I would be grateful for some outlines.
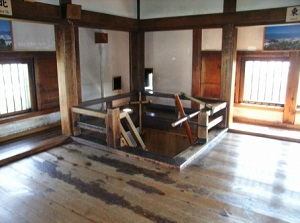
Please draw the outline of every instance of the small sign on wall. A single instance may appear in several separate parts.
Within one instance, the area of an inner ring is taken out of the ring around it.
[[[291,22],[300,21],[300,6],[297,6],[293,7],[288,7],[287,9],[286,18],[286,22]]]
[[[12,13],[11,0],[0,0],[0,14],[5,15],[12,15]]]

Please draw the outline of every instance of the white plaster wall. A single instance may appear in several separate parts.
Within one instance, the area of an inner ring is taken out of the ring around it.
[[[220,28],[216,28],[218,29],[203,29],[202,32],[202,50],[220,51],[222,50],[222,29]]]
[[[184,92],[191,95],[192,79],[192,30],[186,30],[184,31],[173,31],[151,32],[147,32],[145,35],[145,67],[149,68],[153,68],[154,73],[153,80],[153,89],[155,92],[172,93],[177,93]],[[164,104],[170,104],[169,100],[160,102]],[[170,102],[174,105],[174,101]]]
[[[164,17],[184,16],[189,15],[210,14],[215,13],[219,13],[223,12],[223,0],[140,0],[140,15],[141,19],[157,18]]]
[[[263,50],[264,30],[264,26],[252,26],[250,27],[238,27],[237,48],[237,50],[244,51],[258,51]],[[202,32],[202,50],[207,51],[221,51],[222,49],[222,31],[221,27],[216,29],[203,29]]]
[[[273,8],[286,7],[291,6],[295,6],[300,5],[300,1],[298,0],[237,0],[236,6],[236,10],[239,11],[244,11],[255,10]]]
[[[59,0],[36,0],[36,2],[48,4],[55,5],[59,5]]]
[[[250,51],[258,51],[263,50],[264,32],[264,26],[255,26],[251,27],[239,27],[238,30],[237,46],[237,50]]]
[[[13,35],[14,49],[16,51],[55,51],[55,44],[54,27],[53,25],[41,24],[37,23],[19,22],[13,21],[12,24]]]
[[[137,18],[137,1],[135,0],[73,0],[72,3],[82,5],[82,9],[85,10],[97,12],[114,15],[132,18]]]
[[[79,40],[80,56],[81,76],[82,98],[85,101],[103,97],[110,96],[131,91],[130,90],[129,69],[129,33],[125,32],[89,29],[85,28],[79,28]],[[108,43],[102,44],[95,44],[95,32],[103,32],[108,33]],[[122,90],[116,91],[112,91],[112,80],[114,76],[122,76]]]
[[[77,4],[82,6],[82,10],[92,11],[102,13],[120,16],[132,18],[137,18],[137,1],[135,0],[72,0],[72,4]],[[55,5],[59,5],[59,0],[36,0],[36,2],[44,3],[49,4]]]

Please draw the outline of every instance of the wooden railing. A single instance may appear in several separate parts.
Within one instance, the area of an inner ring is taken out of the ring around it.
[[[74,138],[75,139],[81,135],[83,129],[101,134],[105,134],[107,146],[115,148],[119,147],[121,143],[132,147],[136,145],[140,146],[142,149],[146,150],[146,147],[135,126],[133,122],[128,113],[123,111],[121,112],[119,108],[113,108],[113,102],[119,100],[129,98],[134,98],[137,94],[131,93],[124,94],[97,99],[80,103],[79,105],[71,108],[72,116],[72,126]],[[101,126],[84,122],[79,118],[82,116],[103,120],[104,126]],[[100,110],[89,108],[98,104],[105,104],[106,111],[98,111]],[[132,138],[128,136],[127,132],[121,123],[122,118],[125,120],[131,134]],[[129,102],[125,102],[125,104],[129,104]]]
[[[81,103],[77,106],[71,109],[73,122],[72,123],[73,135],[76,137],[81,135],[83,129],[100,134],[104,134],[108,147],[118,148],[125,145],[130,147],[134,147],[137,145],[146,151],[146,146],[141,138],[142,128],[143,104],[152,102],[145,100],[149,97],[167,98],[180,100],[189,100],[199,104],[199,110],[193,113],[186,115],[182,106],[180,119],[172,123],[172,126],[175,127],[184,122],[187,130],[189,119],[197,115],[198,117],[197,127],[198,131],[196,140],[194,138],[190,131],[187,131],[191,144],[198,140],[205,143],[208,139],[208,131],[214,126],[221,123],[225,127],[226,115],[226,102],[212,101],[204,101],[194,98],[190,98],[184,94],[175,95],[173,94],[161,93],[145,92],[143,93],[128,93],[94,100]],[[127,112],[120,111],[119,106],[123,107],[119,105],[115,108],[113,107],[114,101],[121,100],[125,100],[122,105],[126,106],[130,105],[135,106],[135,113],[138,109],[139,118],[138,123],[140,131],[139,133],[130,116]],[[101,119],[104,124],[103,126],[88,123],[80,120],[82,116],[97,119]],[[105,103],[106,110],[102,111],[91,108],[95,105]],[[125,120],[129,130],[127,133],[120,120]],[[218,113],[218,117],[209,118],[217,113]],[[128,132],[130,132],[132,137],[129,137]]]

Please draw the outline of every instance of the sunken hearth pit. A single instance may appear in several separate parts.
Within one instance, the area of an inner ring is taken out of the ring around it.
[[[74,141],[113,153],[128,157],[131,157],[151,162],[163,166],[179,170],[184,168],[196,158],[208,152],[212,146],[214,141],[220,137],[227,129],[223,127],[226,120],[226,103],[215,101],[206,101],[206,103],[221,105],[221,109],[209,110],[205,107],[201,109],[193,109],[188,107],[184,107],[185,114],[180,116],[178,114],[179,109],[173,101],[174,105],[165,105],[161,103],[154,103],[154,98],[164,99],[157,102],[171,103],[174,99],[174,95],[170,94],[154,93],[146,93],[138,95],[134,93],[120,95],[104,98],[82,103],[77,107],[72,108],[73,119]],[[191,142],[191,139],[187,133],[184,121],[173,128],[174,124],[184,117],[192,135],[195,140]],[[200,115],[188,116],[202,109],[202,118],[204,113],[209,114],[204,126]],[[123,112],[124,107],[131,108],[131,113]],[[206,138],[203,138],[203,133],[198,133],[201,129],[207,132]],[[108,111],[113,111],[111,116],[108,115]],[[180,95],[183,102],[185,98]],[[132,104],[130,101],[136,101]]]

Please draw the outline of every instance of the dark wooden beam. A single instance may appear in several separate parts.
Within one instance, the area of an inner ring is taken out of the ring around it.
[[[223,10],[224,14],[226,12],[235,12],[236,10],[236,0],[224,0]]]
[[[233,24],[237,26],[261,25],[276,24],[280,24],[285,23],[286,17],[286,8],[278,8],[274,9],[256,10],[251,11],[241,12],[233,12],[213,14],[202,15],[188,16],[165,18],[149,19],[140,20],[139,24],[139,28],[145,31],[173,30],[189,29],[202,28],[207,28],[222,27],[227,24]]]
[[[60,4],[61,5],[72,4],[72,0],[59,0]]]
[[[82,102],[82,98],[81,81],[81,77],[80,60],[79,42],[79,29],[78,27],[74,27],[75,40],[75,44],[76,60],[76,70],[77,82],[78,102],[80,103]]]
[[[192,96],[195,97],[200,97],[200,96],[201,88],[200,90],[201,82],[201,55],[202,35],[202,30],[200,29],[194,29],[193,32],[193,48],[192,67]],[[193,103],[193,107],[196,108],[197,104]]]
[[[144,37],[144,32],[131,32],[130,35],[130,81],[131,91],[144,91],[144,69],[145,71],[144,59],[145,55],[144,50],[144,46],[145,42]]]
[[[19,20],[32,21],[48,23],[53,24],[57,24],[62,21],[61,20],[61,7],[57,6],[35,2],[34,3],[28,2],[26,2],[22,0],[12,0],[11,2],[13,11],[13,15],[11,16],[4,16],[2,17],[7,17],[12,19],[13,20]]]
[[[124,17],[105,14],[93,12],[82,10],[81,13],[81,19],[77,21],[73,21],[74,25],[81,27],[93,28],[97,28],[113,30],[128,31],[136,31],[138,28],[138,21],[135,19],[128,18]]]
[[[51,24],[57,24],[61,23],[64,19],[62,13],[62,6],[57,6],[35,2],[34,3],[28,2],[21,0],[12,0],[13,15],[9,16],[1,15],[3,17],[13,20],[19,20],[26,21],[39,22]],[[87,11],[81,10],[81,19],[77,21],[71,21],[74,25],[79,27],[96,28],[115,30],[126,31],[133,31],[137,30],[138,26],[138,20],[119,16],[110,15],[101,13]],[[59,3],[64,4],[70,2],[70,0],[63,0]]]
[[[57,61],[58,79],[59,93],[60,105],[61,119],[62,133],[66,135],[71,136],[72,135],[71,120],[71,106],[77,106],[79,98],[78,95],[78,86],[77,73],[76,58],[75,37],[75,33],[74,26],[67,21],[65,22],[55,26],[56,53]]]
[[[232,24],[228,24],[223,27],[222,47],[221,68],[221,78],[220,101],[226,101],[228,109],[228,121],[224,122],[225,126],[221,127],[227,127],[231,124],[233,117],[234,92],[235,76],[235,69],[236,59],[237,51],[236,53],[237,39],[237,31],[236,27]]]

